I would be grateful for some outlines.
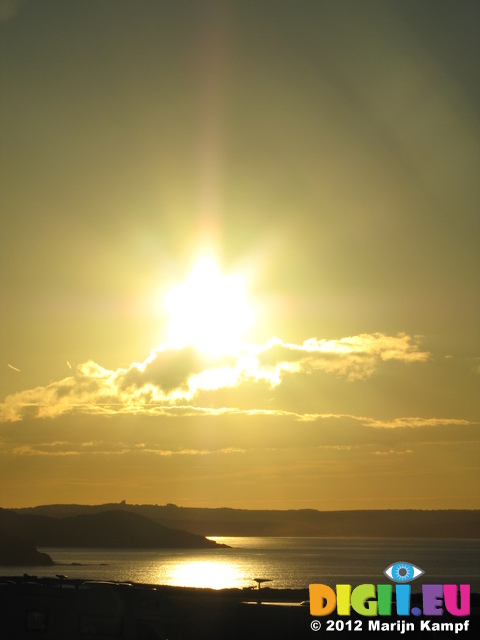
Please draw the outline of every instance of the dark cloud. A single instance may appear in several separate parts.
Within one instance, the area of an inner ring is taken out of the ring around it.
[[[187,346],[181,349],[172,349],[168,348],[155,350],[145,362],[132,364],[126,373],[118,375],[118,385],[121,390],[128,390],[129,388],[140,389],[146,386],[151,385],[158,388],[167,394],[175,390],[187,391],[188,387],[188,378],[209,369],[215,369],[221,366],[234,365],[236,359],[229,357],[218,358],[207,357],[191,346]]]

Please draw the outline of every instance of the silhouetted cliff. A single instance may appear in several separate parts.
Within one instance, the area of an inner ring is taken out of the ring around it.
[[[50,547],[149,548],[218,548],[220,545],[199,535],[163,526],[142,515],[126,511],[116,510],[59,518],[47,516],[24,515],[0,508],[0,529],[12,536],[31,542],[37,546]]]
[[[13,566],[17,565],[38,566],[48,566],[54,564],[53,560],[46,554],[36,550],[32,543],[18,539],[0,530],[0,566]]]

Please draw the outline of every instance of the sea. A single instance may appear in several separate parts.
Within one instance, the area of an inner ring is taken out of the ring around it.
[[[283,537],[212,537],[212,539],[229,547],[200,550],[182,549],[122,549],[42,548],[56,563],[50,567],[0,567],[0,576],[34,575],[38,577],[51,577],[63,575],[71,579],[109,581],[219,589],[256,587],[259,579],[266,580],[260,586],[281,589],[307,589],[309,584],[322,583],[333,587],[337,584],[349,584],[353,586],[365,583],[375,584],[389,582],[383,571],[396,562],[411,563],[423,571],[424,575],[412,583],[412,592],[421,590],[421,583],[439,583],[470,584],[472,592],[480,593],[480,539],[406,539]]]

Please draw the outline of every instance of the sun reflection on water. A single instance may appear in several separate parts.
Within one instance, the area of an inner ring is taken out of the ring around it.
[[[241,573],[236,565],[221,559],[216,560],[202,560],[177,562],[165,568],[159,575],[163,580],[167,579],[167,583],[176,586],[219,589],[237,587],[243,586],[245,582],[245,576]]]

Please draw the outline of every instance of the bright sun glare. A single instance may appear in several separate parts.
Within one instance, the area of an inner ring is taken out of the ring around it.
[[[253,311],[246,299],[244,281],[240,276],[223,275],[211,259],[202,258],[196,264],[187,281],[169,291],[166,297],[166,304],[170,314],[169,343],[178,348],[190,345],[212,355],[237,352],[241,344],[242,336],[252,323]]]
[[[217,559],[209,560],[203,560],[179,562],[174,565],[166,572],[173,584],[186,587],[206,588],[219,589],[237,587],[241,586],[244,578],[235,564],[230,563]]]

